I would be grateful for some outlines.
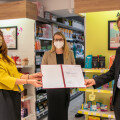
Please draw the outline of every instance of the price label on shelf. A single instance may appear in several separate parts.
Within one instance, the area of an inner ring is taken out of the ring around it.
[[[96,116],[100,116],[100,113],[96,113]]]
[[[88,112],[84,112],[84,114],[88,115]]]

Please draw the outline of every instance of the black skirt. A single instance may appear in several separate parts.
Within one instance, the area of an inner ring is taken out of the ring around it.
[[[66,89],[62,88],[64,89],[51,89],[47,90],[47,94],[48,106],[48,120],[68,120],[68,112],[70,97],[70,89]]]
[[[21,120],[21,94],[19,92],[7,90],[0,90],[0,120]]]

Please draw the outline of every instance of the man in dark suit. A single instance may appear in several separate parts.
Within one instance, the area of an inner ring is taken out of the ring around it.
[[[114,109],[116,120],[120,120],[120,47],[116,50],[116,54],[115,59],[109,71],[106,73],[96,77],[93,79],[87,79],[85,80],[85,84],[87,87],[92,86],[95,88],[97,88],[113,80],[115,81],[114,83],[113,94],[112,103],[114,107]],[[117,21],[117,23],[119,31],[120,33],[120,16]]]

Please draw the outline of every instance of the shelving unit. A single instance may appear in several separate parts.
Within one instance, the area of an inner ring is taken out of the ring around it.
[[[47,109],[42,112],[38,114],[37,115],[37,119],[40,120],[40,119],[48,114],[48,109]]]
[[[97,97],[95,98],[98,100],[102,99],[104,95],[104,101],[105,101],[107,104],[109,99],[107,97],[112,96],[113,92],[113,89],[111,88],[94,89],[93,87],[88,87],[90,88],[79,88],[79,91],[84,91],[85,93],[85,101],[89,101],[89,97],[88,97],[90,93],[94,93]],[[86,115],[85,120],[88,120],[88,116],[90,115],[95,116],[109,118],[115,118],[114,112],[113,111],[109,111],[105,112],[97,111],[84,110],[81,109],[77,112],[80,114],[84,114]],[[104,73],[109,71],[109,69],[88,69],[84,68],[83,70],[82,68],[82,71],[89,74],[94,74],[92,73],[96,74],[99,74]],[[105,100],[105,98],[107,98],[107,100]],[[95,101],[92,102],[95,103]],[[108,108],[109,110],[109,107]]]
[[[83,93],[84,92],[78,91],[70,95],[70,100],[72,100]]]
[[[28,96],[24,98],[21,98],[21,102],[25,102],[25,101],[33,99],[33,96]]]
[[[87,88],[79,88],[79,92],[80,91],[92,92],[101,93],[113,93],[113,89],[112,88],[104,89],[99,89]]]
[[[44,18],[38,17],[37,20],[38,21],[49,24],[56,24],[60,27],[72,30],[79,32],[84,33],[84,31],[80,29],[70,26],[66,25],[62,23],[49,20]]]
[[[29,119],[35,115],[33,114],[28,115],[27,117],[21,118],[21,120],[25,120]]]
[[[79,110],[78,113],[81,114],[89,115],[102,117],[111,118],[115,118],[114,112],[110,111],[106,112],[102,112],[96,111],[95,112],[87,110]]]
[[[75,31],[77,33],[84,33],[84,29],[82,32],[82,30],[71,26],[65,25],[65,24],[53,21],[39,17],[38,17],[36,22],[36,26],[40,24],[51,24],[49,25],[55,24],[59,27],[57,28],[61,27],[59,28],[63,28]],[[47,49],[41,49],[39,50],[35,50],[35,57],[36,55],[35,60],[35,72],[39,72],[40,70],[40,66],[42,61],[42,57],[44,53],[45,52],[49,50]],[[39,37],[36,35],[35,37],[36,41],[40,41],[41,46],[43,42],[46,41],[50,43],[51,42],[52,44],[52,39],[54,38],[49,38]],[[67,41],[71,43],[76,42],[84,43],[84,41],[80,39],[76,39],[72,38],[74,39],[70,38],[66,38]],[[36,105],[39,103],[40,103],[47,100],[47,96],[44,96],[38,99],[36,96]],[[71,100],[75,98],[81,94],[83,92],[80,92],[79,90],[71,94],[71,98],[70,98]],[[45,116],[48,112],[48,110],[44,110],[46,111],[40,112],[41,113],[37,114],[37,118],[38,120],[42,118],[41,117]],[[41,92],[42,90],[42,88],[36,88],[36,95],[37,97],[37,93]],[[52,33],[53,35],[53,32]]]

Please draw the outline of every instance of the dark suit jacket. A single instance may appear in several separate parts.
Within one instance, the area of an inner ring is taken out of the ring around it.
[[[116,54],[115,59],[113,63],[113,64],[108,72],[99,76],[95,77],[94,80],[96,81],[96,85],[92,86],[95,88],[97,88],[113,80],[115,80],[114,84],[113,93],[113,97],[112,102],[114,106],[114,104],[115,96],[117,88],[117,83],[119,75],[120,67],[120,47],[116,50]]]

